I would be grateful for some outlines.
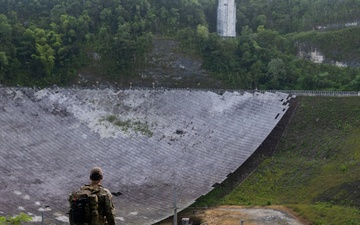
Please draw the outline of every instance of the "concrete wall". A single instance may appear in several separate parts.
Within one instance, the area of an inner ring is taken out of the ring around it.
[[[66,224],[68,207],[67,202],[68,194],[88,182],[90,169],[94,166],[101,166],[104,171],[104,185],[114,192],[120,192],[124,194],[114,198],[117,214],[117,221],[121,224],[152,224],[172,215],[174,187],[177,193],[177,206],[180,210],[186,208],[198,198],[212,190],[214,184],[220,183],[246,161],[267,137],[288,109],[288,95],[283,93],[271,93],[225,92],[220,95],[210,91],[170,90],[114,90],[64,89],[59,88],[36,90],[25,88],[0,88],[0,167],[3,176],[0,176],[0,216],[23,212],[31,215],[38,222],[46,205],[52,210],[43,212],[47,222],[53,224]]]

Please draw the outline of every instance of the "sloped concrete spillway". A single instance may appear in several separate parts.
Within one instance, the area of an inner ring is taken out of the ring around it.
[[[114,197],[117,214],[117,219],[120,224],[152,224],[170,216],[173,212],[173,197],[176,189],[177,207],[181,210],[193,203],[197,198],[209,192],[214,184],[221,182],[250,156],[266,138],[287,110],[288,95],[281,93],[249,93],[227,92],[221,95],[212,92],[179,90],[158,91],[152,90],[123,90],[116,92],[111,90],[45,89],[36,91],[24,88],[4,88],[0,89],[0,139],[1,143],[0,150],[0,216],[24,213],[31,215],[35,221],[39,221],[42,213],[47,224],[66,224],[68,207],[67,195],[89,181],[89,170],[94,166],[101,166],[104,171],[104,185],[114,192],[120,192],[124,195]]]

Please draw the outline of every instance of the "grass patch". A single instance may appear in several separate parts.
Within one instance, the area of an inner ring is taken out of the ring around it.
[[[147,122],[144,123],[140,121],[136,121],[126,120],[125,121],[121,120],[115,115],[110,115],[106,117],[100,119],[100,122],[105,121],[106,121],[114,125],[120,129],[124,132],[129,132],[127,131],[131,130],[137,133],[148,136],[148,137],[152,137],[153,133],[150,129],[150,127]]]
[[[311,205],[305,205],[301,204],[297,205],[287,205],[291,208],[301,216],[305,218],[309,221],[312,221],[312,224],[317,225],[337,225],[341,224],[352,225],[360,225],[360,209],[353,207],[347,207],[326,203],[320,202],[322,203],[318,203]]]
[[[197,208],[198,207],[205,207],[205,208],[218,205],[222,198],[220,197],[223,196],[226,194],[226,189],[220,186],[219,186],[215,188],[206,195],[205,196],[201,196],[191,207]]]

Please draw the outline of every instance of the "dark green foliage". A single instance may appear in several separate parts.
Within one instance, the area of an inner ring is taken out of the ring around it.
[[[237,1],[238,13],[238,21],[237,25],[239,31],[243,26],[248,26],[255,30],[261,25],[263,25],[268,29],[276,30],[282,33],[286,33],[299,32],[313,29],[319,26],[331,25],[334,27],[344,26],[345,23],[354,22],[359,19],[360,11],[360,1],[356,0],[344,0],[340,1],[326,0],[315,0],[311,1],[307,0],[285,0],[281,1],[261,0],[253,1],[247,0],[245,1]]]
[[[39,1],[0,1],[1,7],[0,12],[0,40],[1,64],[0,79],[8,84],[35,85],[66,84],[70,81],[77,68],[93,63],[93,55],[97,56],[99,68],[107,68],[109,76],[129,70],[141,62],[142,56],[149,46],[150,30],[146,29],[149,19],[150,5],[148,1],[122,1],[118,0],[108,1],[99,1],[95,0],[85,1]]]
[[[65,85],[70,84],[79,71],[92,71],[103,79],[120,81],[138,76],[137,70],[146,67],[150,59],[146,57],[151,48],[153,36],[166,36],[180,40],[181,52],[201,56],[204,67],[218,79],[225,81],[227,87],[249,89],[307,89],[330,90],[360,90],[360,70],[315,64],[296,58],[299,45],[305,45],[309,48],[317,48],[329,59],[349,62],[353,67],[360,60],[359,43],[360,28],[335,29],[341,28],[347,22],[354,22],[359,19],[360,0],[332,1],[328,0],[308,1],[309,0],[279,1],[260,0],[256,1],[237,1],[237,39],[221,39],[216,33],[216,12],[218,1],[212,0],[178,0],[174,1],[156,0],[110,0],[106,1],[92,0],[39,0],[29,1],[25,0],[11,1],[0,0],[0,77],[0,82],[10,85],[36,85],[45,86],[53,84]],[[327,28],[326,32],[303,32],[314,29],[318,29],[320,25]]]
[[[203,66],[214,73],[221,79],[225,80],[232,88],[253,89],[270,89],[285,90],[289,89],[312,90],[359,90],[359,77],[360,71],[355,63],[359,62],[360,56],[355,39],[360,37],[356,32],[360,29],[356,28],[346,29],[342,31],[330,31],[326,33],[313,32],[287,36],[281,35],[274,31],[263,29],[253,32],[249,27],[244,27],[240,36],[234,39],[223,39],[216,35],[210,34],[208,39],[205,39],[199,46],[202,57],[204,60]],[[296,57],[298,49],[295,43],[301,43],[309,46],[308,52],[312,49],[325,49],[324,53],[326,57],[334,60],[340,60],[354,63],[353,67],[340,67],[324,63],[318,64],[302,59]],[[350,32],[353,42],[347,43],[343,36]],[[328,40],[327,37],[333,34],[333,40]]]

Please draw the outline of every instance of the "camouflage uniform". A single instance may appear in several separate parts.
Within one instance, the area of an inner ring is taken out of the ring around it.
[[[100,197],[104,199],[105,201],[105,208],[102,215],[100,211],[100,214],[101,216],[99,220],[100,220],[99,222],[100,224],[115,225],[115,209],[114,205],[112,201],[112,196],[111,192],[107,189],[99,185],[100,189]]]
[[[95,193],[98,197],[98,209],[99,217],[98,221],[92,221],[91,225],[115,225],[115,209],[114,205],[112,201],[112,196],[111,192],[107,189],[100,185],[94,186],[89,185],[85,185],[80,188],[81,189],[86,189],[90,190]],[[70,221],[70,225],[75,225],[71,220]]]

